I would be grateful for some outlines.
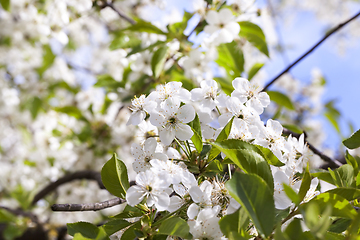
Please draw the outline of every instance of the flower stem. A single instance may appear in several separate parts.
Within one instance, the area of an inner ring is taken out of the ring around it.
[[[182,150],[186,155],[189,161],[191,158],[188,152],[186,151],[177,138],[175,138],[175,140],[178,144]]]

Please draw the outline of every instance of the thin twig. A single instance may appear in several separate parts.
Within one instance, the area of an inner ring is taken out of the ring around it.
[[[329,32],[317,43],[309,50],[300,57],[294,62],[290,65],[272,80],[266,85],[262,91],[266,91],[270,86],[284,74],[286,73],[299,62],[303,59],[314,50],[331,35],[339,30],[344,26],[356,18],[360,15],[360,12],[358,12],[358,13],[346,21],[340,24],[332,30]]]
[[[333,159],[324,154],[316,148],[311,144],[308,142],[306,142],[306,143],[311,151],[315,154],[317,155],[323,160],[329,164],[329,167],[333,168],[337,168],[341,166],[342,164],[342,163],[335,159]],[[290,135],[290,134],[294,137],[299,138],[300,136],[300,134],[293,132],[287,129],[284,129],[283,132],[286,135]],[[307,137],[305,133],[305,138],[306,140],[306,136]]]
[[[103,202],[97,203],[76,204],[53,204],[50,208],[54,211],[96,211],[115,206],[126,202],[126,200],[119,198],[115,198]]]
[[[52,182],[49,184],[43,189],[38,193],[35,196],[32,202],[32,205],[35,205],[37,201],[38,201],[43,198],[47,195],[52,192],[61,185],[70,182],[74,180],[79,180],[84,179],[93,180],[97,181],[98,184],[101,189],[105,189],[105,188],[101,180],[101,176],[99,172],[91,170],[82,170],[84,171],[79,171],[72,173],[70,173],[61,178],[60,178],[54,182]]]
[[[115,6],[111,3],[105,3],[107,4],[103,7],[108,7],[115,11],[119,16],[128,22],[133,25],[136,24],[136,21],[127,16],[114,7]]]
[[[37,216],[29,212],[25,212],[24,210],[20,209],[13,209],[3,206],[0,205],[0,209],[3,209],[9,212],[14,215],[19,216],[27,217],[31,219],[34,222],[38,223],[38,219]]]

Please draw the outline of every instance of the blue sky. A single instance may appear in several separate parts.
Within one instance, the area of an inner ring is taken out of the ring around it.
[[[311,76],[311,70],[315,67],[320,68],[327,81],[326,91],[322,100],[326,102],[333,99],[337,100],[336,106],[341,113],[341,125],[342,131],[345,137],[350,135],[349,128],[347,124],[350,120],[354,126],[355,130],[360,129],[360,96],[358,95],[360,90],[360,63],[359,59],[360,53],[360,44],[348,47],[344,55],[341,56],[336,45],[336,38],[335,33],[290,71],[293,76],[298,79],[305,82],[309,81]],[[293,24],[286,28],[279,20],[279,30],[282,35],[284,44],[292,47],[285,52],[291,63],[309,49],[323,37],[327,26],[319,22],[312,13],[304,12],[299,12],[295,18]],[[286,66],[280,56],[277,56],[268,63],[265,68],[269,75],[270,79],[282,71]],[[324,122],[324,127],[329,140],[324,145],[334,147],[338,146],[340,139],[335,131],[325,119]],[[347,31],[347,26],[345,26],[341,31]],[[359,21],[360,19],[354,20]]]

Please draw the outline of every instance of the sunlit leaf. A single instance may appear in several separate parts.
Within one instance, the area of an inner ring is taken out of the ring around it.
[[[114,195],[121,198],[125,198],[126,196],[126,191],[129,187],[129,182],[128,178],[127,169],[124,163],[119,159],[118,159],[116,154],[114,153],[112,158],[104,165],[101,171],[101,178],[104,185],[109,192]]]
[[[269,188],[267,184],[263,179],[258,176],[254,174],[249,174],[238,172],[236,172],[230,180],[226,183],[226,187],[233,198],[240,203],[243,208],[245,209],[255,226],[261,236],[266,237],[270,235],[272,231],[274,226],[275,214],[275,207],[274,202],[273,195]]]
[[[347,139],[343,141],[343,143],[346,147],[350,149],[354,149],[360,147],[360,129],[353,134]]]

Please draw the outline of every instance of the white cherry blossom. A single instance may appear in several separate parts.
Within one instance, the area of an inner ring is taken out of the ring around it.
[[[180,108],[180,101],[176,98],[167,98],[161,108],[158,112],[151,113],[150,118],[150,122],[154,125],[159,127],[159,134],[161,142],[166,145],[170,145],[175,137],[183,141],[188,140],[193,136],[193,132],[190,126],[186,124],[192,121],[195,117],[195,112],[194,108],[190,105],[184,105]]]
[[[228,43],[233,41],[238,35],[240,31],[240,26],[236,21],[235,23],[235,18],[233,14],[230,9],[224,8],[218,12],[211,10],[208,12],[205,19],[209,25],[205,26],[204,31],[207,33],[212,34],[216,34],[216,37],[214,41],[218,44],[223,43]]]

